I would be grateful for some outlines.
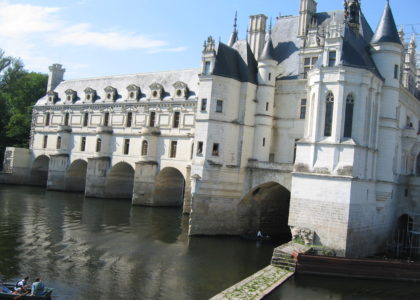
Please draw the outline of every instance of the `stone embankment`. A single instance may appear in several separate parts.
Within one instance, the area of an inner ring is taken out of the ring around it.
[[[291,242],[275,248],[270,265],[222,292],[211,298],[210,300],[223,300],[227,299],[232,300],[245,300],[243,299],[254,300],[261,299],[270,293],[275,289],[294,275],[296,262],[295,264],[294,255],[298,253],[306,253],[312,248],[296,243]]]

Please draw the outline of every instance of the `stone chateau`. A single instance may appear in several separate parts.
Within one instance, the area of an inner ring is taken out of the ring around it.
[[[315,0],[300,0],[299,16],[280,17],[270,26],[265,15],[251,15],[246,40],[239,40],[236,22],[228,43],[216,43],[211,36],[204,42],[201,65],[197,69],[70,80],[62,80],[65,70],[57,63],[49,68],[48,92],[34,107],[30,149],[7,148],[0,180],[5,183],[42,185],[51,190],[84,192],[87,197],[131,199],[133,205],[162,206],[181,206],[190,219],[189,235],[236,235],[261,231],[270,234],[305,232],[313,237],[313,243],[333,248],[341,255],[358,257],[382,252],[393,237],[404,216],[412,221],[420,210],[420,72],[416,67],[416,42],[397,29],[389,2],[378,1],[385,6],[379,25],[372,29],[363,15],[360,0],[346,0],[342,11],[318,12]]]

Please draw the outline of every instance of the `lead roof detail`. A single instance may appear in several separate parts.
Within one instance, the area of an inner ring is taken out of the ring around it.
[[[371,43],[374,44],[386,42],[400,44],[401,46],[401,41],[398,32],[393,15],[392,11],[389,4],[389,1],[387,1],[384,11],[376,31],[372,39]]]

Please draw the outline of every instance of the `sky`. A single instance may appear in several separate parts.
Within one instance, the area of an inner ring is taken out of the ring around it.
[[[263,13],[275,22],[277,16],[298,15],[300,0],[149,0],[0,0],[0,47],[8,55],[21,58],[27,70],[47,73],[49,64],[60,63],[66,68],[65,79],[79,78],[196,68],[200,66],[202,46],[205,39],[210,35],[226,43],[232,31],[234,14],[238,12],[239,39],[245,39],[249,15]],[[397,26],[403,25],[408,39],[414,31],[420,33],[420,0],[390,0]],[[362,0],[362,10],[371,26],[375,30],[387,0]],[[318,11],[343,10],[343,0],[318,0]],[[417,40],[420,46],[420,34]]]

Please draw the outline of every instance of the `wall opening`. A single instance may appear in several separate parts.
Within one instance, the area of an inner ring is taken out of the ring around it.
[[[134,179],[134,174],[135,172],[132,166],[124,162],[120,162],[112,167],[109,171],[107,175],[106,183],[105,188],[105,198],[132,199]]]
[[[31,176],[34,185],[45,186],[46,188],[47,184],[48,176],[49,164],[50,160],[49,157],[45,156],[46,155],[41,155],[35,159],[32,165],[31,172]]]
[[[155,186],[155,190],[153,198],[154,200],[154,204],[158,206],[170,206],[181,207],[183,203],[185,184],[185,180],[183,175],[180,171],[175,168],[171,167],[167,167],[162,169],[156,177]]]
[[[291,239],[291,233],[288,224],[290,197],[290,191],[283,186],[275,182],[267,182],[251,189],[240,202],[238,208],[239,218],[241,221],[242,230],[243,234],[252,235],[256,234],[259,230],[265,235],[275,236],[285,242]]]
[[[65,190],[67,191],[78,192],[84,192],[85,190],[86,176],[87,166],[87,162],[83,160],[75,160],[75,161],[71,163],[71,164],[67,170],[65,180]]]

